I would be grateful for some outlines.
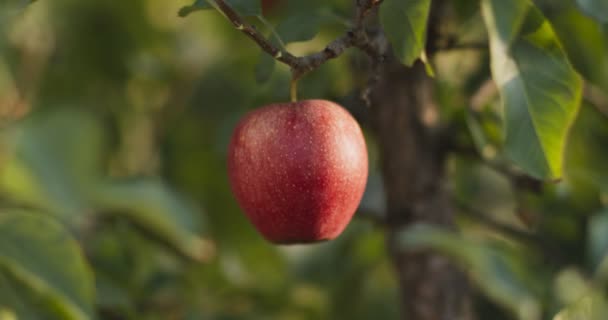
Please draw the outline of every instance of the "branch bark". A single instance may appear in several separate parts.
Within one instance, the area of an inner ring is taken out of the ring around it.
[[[371,123],[379,145],[382,171],[386,193],[387,209],[387,243],[399,280],[403,312],[402,319],[430,320],[475,320],[467,277],[445,257],[435,252],[427,251],[408,252],[399,247],[397,237],[404,227],[421,222],[454,229],[455,210],[445,183],[446,149],[442,141],[438,123],[428,120],[428,113],[438,112],[434,97],[434,81],[427,75],[423,64],[419,62],[410,68],[403,67],[393,55],[387,55],[387,60],[379,65],[377,81],[369,91]],[[439,34],[435,28],[439,24],[444,1],[436,0],[433,4],[429,24],[428,42],[433,44]],[[438,48],[428,48],[430,56]]]
[[[424,108],[434,108],[432,79],[428,78],[423,65],[419,63],[412,68],[403,67],[395,62],[383,65],[378,83],[371,92],[370,96],[373,106],[371,110],[373,127],[381,150],[382,167],[387,200],[388,244],[391,256],[399,278],[404,319],[429,320],[444,320],[448,319],[469,320],[474,319],[466,277],[449,262],[447,258],[433,252],[405,252],[397,246],[396,237],[405,226],[420,222],[424,222],[452,228],[454,211],[445,184],[444,168],[445,164],[445,154],[433,133],[424,123],[421,112]]]
[[[353,18],[353,27],[348,30],[342,35],[328,44],[323,50],[309,55],[299,57],[292,54],[286,50],[278,48],[265,38],[254,26],[247,22],[228,4],[223,0],[211,0],[216,4],[219,11],[232,23],[235,28],[239,30],[256,43],[262,50],[270,55],[278,61],[287,65],[291,68],[294,79],[299,79],[305,74],[316,69],[329,60],[337,57],[343,54],[348,48],[355,47],[359,48],[374,59],[378,59],[378,53],[371,44],[365,32],[365,19],[369,12],[376,6],[380,4],[383,0],[355,0],[356,6],[355,14]]]

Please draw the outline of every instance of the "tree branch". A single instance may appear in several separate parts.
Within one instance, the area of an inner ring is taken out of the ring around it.
[[[252,25],[248,23],[229,5],[223,0],[210,0],[215,3],[218,10],[239,30],[251,39],[264,51],[280,62],[284,63],[290,67],[292,71],[294,79],[298,79],[305,74],[317,68],[327,61],[343,54],[346,49],[353,47],[357,47],[375,59],[380,59],[381,55],[374,47],[369,40],[366,34],[364,20],[368,13],[376,6],[380,4],[383,0],[356,0],[356,6],[353,27],[348,30],[341,36],[329,43],[323,50],[309,55],[298,57],[285,50],[279,49],[269,41]]]
[[[288,52],[280,50],[264,37],[254,26],[247,22],[229,5],[223,0],[212,0],[217,5],[217,9],[230,21],[237,30],[239,30],[251,39],[264,51],[279,61],[293,67],[297,65],[297,58]]]

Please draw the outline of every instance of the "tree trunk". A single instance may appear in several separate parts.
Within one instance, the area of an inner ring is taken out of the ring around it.
[[[411,68],[406,68],[394,61],[384,63],[381,67],[378,81],[371,91],[371,120],[380,148],[384,182],[386,193],[388,228],[388,246],[400,282],[403,319],[414,320],[467,320],[474,319],[467,281],[463,274],[453,267],[445,257],[432,252],[404,252],[396,245],[396,236],[405,227],[414,223],[423,222],[451,228],[453,224],[453,211],[445,185],[445,153],[436,133],[436,129],[438,114],[433,99],[433,81],[427,76],[423,65],[419,63]]]

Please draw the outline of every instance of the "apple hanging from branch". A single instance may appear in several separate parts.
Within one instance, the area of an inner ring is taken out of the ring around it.
[[[368,161],[366,145],[360,127],[348,112],[337,104],[323,100],[306,100],[297,102],[273,104],[252,111],[241,120],[234,131],[229,147],[228,168],[231,188],[240,206],[259,232],[269,241],[280,244],[309,243],[333,239],[343,231],[357,209],[365,188],[368,172]]]

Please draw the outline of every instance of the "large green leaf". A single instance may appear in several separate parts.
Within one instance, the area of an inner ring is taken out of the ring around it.
[[[94,284],[93,277],[77,243],[63,227],[52,219],[41,213],[17,212],[0,212],[0,272],[9,276],[17,282],[29,288],[39,296],[44,305],[63,319],[93,319]],[[15,308],[15,312],[23,312],[23,306],[30,307],[25,301],[20,304],[13,302],[9,307]],[[9,297],[7,293],[1,295]],[[4,281],[5,286],[9,283]]]
[[[134,222],[188,256],[199,259],[205,252],[205,243],[198,238],[200,212],[159,181],[135,181],[127,183],[106,178],[103,173],[104,144],[103,137],[104,132],[100,124],[92,115],[71,110],[38,114],[10,128],[5,135],[7,155],[0,167],[0,191],[22,204],[43,209],[52,213],[71,223],[80,223],[84,214],[98,211],[103,212],[114,209],[131,218]]]
[[[68,218],[84,212],[88,209],[87,193],[101,174],[103,133],[98,122],[90,115],[74,110],[64,110],[56,112],[38,114],[8,129],[4,134],[6,160],[0,168],[0,190],[16,200],[51,211],[56,214]]]
[[[232,8],[240,14],[244,16],[254,16],[261,15],[262,11],[261,9],[260,0],[225,0]],[[195,11],[213,9],[213,6],[209,3],[213,0],[196,0],[192,5],[186,6],[181,9],[178,14],[183,17],[184,17]]]
[[[104,208],[118,212],[131,218],[135,223],[179,249],[181,253],[196,259],[203,259],[208,257],[211,249],[207,243],[199,238],[196,233],[200,231],[200,214],[195,205],[183,199],[175,192],[167,187],[158,180],[142,180],[118,181],[111,181],[100,185],[95,193],[95,203]]]
[[[422,55],[426,44],[427,24],[430,8],[431,0],[385,0],[380,7],[380,21],[399,60],[404,64],[410,66]]]
[[[525,265],[522,258],[518,256],[513,252],[500,250],[476,241],[471,240],[450,231],[427,225],[418,225],[402,231],[398,242],[403,249],[413,249],[430,248],[438,251],[446,255],[466,269],[479,287],[492,299],[511,311],[521,320],[535,320],[539,319],[541,309],[532,284],[536,280],[531,272],[529,266]]]
[[[577,0],[578,5],[589,15],[593,17],[599,21],[603,23],[608,23],[608,2],[604,0]]]
[[[503,101],[504,109],[506,138],[505,147],[508,156],[532,176],[543,179],[559,179],[562,174],[564,148],[569,129],[576,115],[581,99],[582,81],[570,64],[550,24],[534,6],[527,0],[504,1],[500,0],[482,0],[482,11],[489,35],[492,61],[491,65],[493,77],[497,84]],[[504,17],[510,17],[511,23],[504,21]]]

